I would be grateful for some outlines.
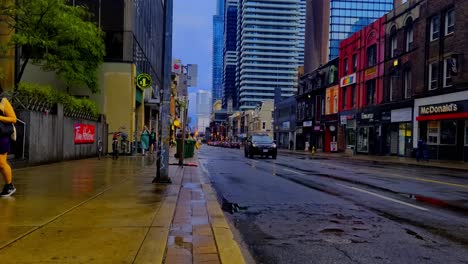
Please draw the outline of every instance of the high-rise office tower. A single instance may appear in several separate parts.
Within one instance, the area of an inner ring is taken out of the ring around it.
[[[300,4],[299,8],[300,14],[299,12],[300,25],[299,32],[298,47],[300,51],[299,52],[298,63],[299,67],[304,65],[304,58],[305,38],[305,34],[306,14],[306,0],[300,0]]]
[[[263,101],[275,99],[275,92],[281,93],[281,97],[288,97],[294,95],[297,85],[297,79],[296,75],[300,57],[304,50],[299,48],[300,44],[301,18],[301,0],[239,0],[238,9],[237,53],[236,86],[239,96],[239,110],[253,109]]]
[[[235,80],[237,57],[236,45],[237,41],[237,10],[238,0],[225,0],[224,33],[224,45],[223,56],[224,60],[223,69],[223,91],[222,104],[224,109],[227,109],[228,103],[230,101],[232,102],[232,106],[234,109],[238,109],[237,90],[236,92]]]
[[[209,126],[210,122],[210,116],[212,107],[211,94],[209,91],[203,90],[199,90],[197,91],[196,100],[196,128],[197,126],[199,132],[205,132],[205,128]]]
[[[328,62],[330,60],[337,57],[339,52],[339,45],[340,41],[348,37],[365,26],[371,23],[393,9],[394,0],[361,0],[357,2],[353,0],[307,0],[306,30],[305,51],[305,72],[309,72]]]
[[[222,90],[223,68],[223,55],[224,39],[223,35],[224,27],[224,0],[217,0],[217,13],[213,17],[213,52],[212,75],[212,98],[213,102],[219,99],[222,99]]]

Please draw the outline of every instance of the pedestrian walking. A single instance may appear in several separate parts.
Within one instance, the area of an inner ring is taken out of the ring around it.
[[[142,155],[145,156],[146,153],[145,153],[149,146],[150,132],[147,127],[148,126],[144,126],[144,128],[141,134],[140,139],[142,151]]]
[[[428,155],[427,146],[426,142],[422,139],[419,139],[417,145],[417,147],[416,158],[418,162],[421,160],[425,161],[429,161]]]
[[[119,153],[118,152],[118,135],[116,132],[113,136],[112,145],[112,159],[116,159],[117,161]]]
[[[150,138],[150,153],[153,154],[156,147],[156,134],[154,130],[154,128],[151,129]]]
[[[13,125],[17,120],[15,112],[10,102],[6,98],[2,98],[0,105],[0,167],[0,171],[3,177],[5,184],[1,193],[0,192],[0,196],[5,197],[10,196],[17,191],[13,184],[12,177],[12,170],[10,166],[7,161],[7,156],[10,149],[10,142],[11,138],[16,139],[16,132]]]

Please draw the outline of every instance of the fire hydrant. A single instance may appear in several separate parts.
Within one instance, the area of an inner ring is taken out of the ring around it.
[[[316,151],[315,146],[313,146],[312,149],[312,155],[314,155]]]

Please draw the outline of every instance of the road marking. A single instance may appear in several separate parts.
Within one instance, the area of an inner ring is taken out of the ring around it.
[[[305,175],[304,174],[293,170],[287,169],[283,169],[283,170],[297,174],[301,175]]]
[[[341,184],[337,184],[339,185],[346,188],[353,189],[353,190],[368,194],[373,196],[378,197],[385,200],[391,201],[404,205],[421,210],[426,211],[430,211],[426,208],[414,205],[401,201],[388,197],[372,192],[358,188]]]
[[[323,163],[321,164],[341,169],[346,169],[359,172],[359,171],[364,172],[371,174],[371,173],[375,176],[379,177],[383,176],[400,178],[416,180],[418,181],[435,183],[450,186],[464,188],[468,188],[468,185],[458,184],[440,181],[416,177],[410,177],[394,174],[392,174],[384,172],[377,172],[379,174],[375,174],[373,173],[377,173],[372,171],[371,170],[355,169],[350,169],[349,167],[345,167],[332,164],[328,163]]]

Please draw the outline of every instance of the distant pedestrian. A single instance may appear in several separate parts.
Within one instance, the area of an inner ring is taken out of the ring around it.
[[[112,145],[112,158],[117,160],[118,158],[119,153],[118,152],[118,134],[115,133],[113,136]]]
[[[3,177],[5,184],[1,193],[0,192],[0,196],[5,197],[10,196],[17,191],[12,181],[12,170],[10,166],[7,161],[7,156],[10,149],[10,140],[17,135],[12,124],[16,123],[17,120],[15,112],[10,102],[6,98],[2,98],[0,105],[0,122],[3,124],[0,124],[1,129],[0,130],[0,171]]]
[[[427,146],[426,142],[422,139],[419,139],[417,145],[417,151],[416,155],[417,161],[423,160],[424,161],[429,161],[428,154]]]
[[[144,157],[149,146],[150,135],[150,131],[148,130],[147,126],[144,126],[143,130],[140,137],[141,146],[142,152],[142,154]]]
[[[291,139],[289,143],[290,147],[290,150],[294,150],[294,143]]]
[[[150,153],[153,154],[155,150],[156,146],[156,134],[154,130],[154,128],[151,129],[150,138],[149,137],[150,141]]]

